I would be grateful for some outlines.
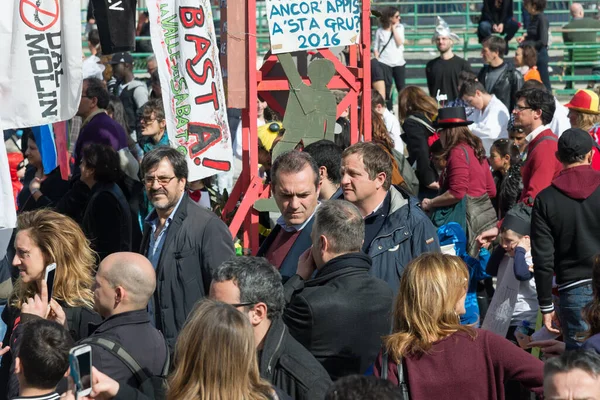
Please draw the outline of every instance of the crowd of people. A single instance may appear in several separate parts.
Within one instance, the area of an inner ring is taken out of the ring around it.
[[[3,335],[0,347],[0,399],[75,399],[77,390],[70,353],[76,345],[92,347],[91,399],[287,399],[312,400],[465,398],[470,399],[597,398],[600,388],[600,218],[599,96],[593,89],[580,90],[563,106],[551,93],[548,76],[548,23],[544,13],[546,0],[524,0],[530,21],[511,64],[507,44],[519,30],[512,16],[512,0],[485,0],[478,32],[485,66],[475,75],[468,62],[452,53],[455,36],[440,18],[433,38],[441,56],[427,63],[428,92],[416,86],[405,86],[404,31],[398,10],[389,6],[380,12],[381,25],[373,41],[372,139],[350,144],[348,111],[337,117],[335,140],[320,140],[273,157],[273,151],[285,135],[285,125],[262,98],[257,98],[260,171],[280,213],[274,222],[267,212],[260,212],[261,237],[256,256],[236,255],[236,242],[218,211],[236,173],[191,182],[185,156],[170,146],[155,58],[147,59],[148,82],[135,77],[131,53],[102,54],[96,30],[88,35],[92,56],[76,117],[70,124],[72,175],[65,181],[59,167],[46,171],[36,129],[11,132],[10,160],[18,223],[0,267]],[[234,156],[241,157],[240,130],[232,125]],[[392,86],[398,88],[398,117],[392,112]],[[46,276],[52,264],[56,272],[50,288]]]

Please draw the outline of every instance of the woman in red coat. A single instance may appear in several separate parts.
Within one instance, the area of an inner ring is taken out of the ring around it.
[[[23,187],[21,180],[24,176],[25,168],[24,163],[23,165],[24,158],[22,154],[17,152],[12,152],[7,154],[8,158],[10,174],[11,176],[12,186],[16,209],[18,210],[17,197]]]

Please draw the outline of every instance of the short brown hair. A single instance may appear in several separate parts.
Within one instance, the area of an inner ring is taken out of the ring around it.
[[[547,0],[524,0],[523,2],[523,6],[527,5],[528,4],[532,6],[537,12],[543,12],[545,9],[547,5]]]
[[[160,99],[150,99],[143,107],[142,114],[142,118],[146,119],[150,119],[153,113],[155,117],[158,121],[163,121],[165,118],[165,113],[163,103]]]
[[[342,155],[342,159],[354,154],[361,156],[365,168],[371,180],[375,179],[379,173],[386,173],[386,178],[383,187],[386,191],[391,187],[392,173],[392,161],[390,155],[381,147],[377,144],[372,142],[359,142],[345,149]]]
[[[503,38],[496,36],[490,36],[482,42],[482,47],[486,48],[487,47],[491,52],[498,53],[499,57],[503,60],[507,44]]]

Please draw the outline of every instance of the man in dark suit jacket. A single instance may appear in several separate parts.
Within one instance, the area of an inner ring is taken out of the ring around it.
[[[281,213],[276,226],[265,240],[256,256],[264,257],[279,270],[284,282],[296,273],[299,256],[312,245],[310,236],[313,223],[313,215],[317,207],[320,190],[319,168],[311,156],[307,153],[293,150],[282,154],[274,162],[271,169],[271,185],[273,196]]]
[[[148,197],[155,209],[147,216],[140,252],[149,259],[156,271],[157,287],[149,308],[154,317],[156,328],[162,331],[170,346],[174,345],[177,336],[189,314],[197,301],[205,297],[210,287],[212,271],[223,262],[229,260],[234,254],[232,237],[227,227],[215,214],[196,205],[187,195],[185,191],[188,173],[188,169],[185,157],[175,149],[168,147],[158,147],[145,155],[141,167]]]
[[[312,236],[313,246],[303,254],[298,262],[298,273],[284,285],[287,305],[283,318],[293,337],[306,347],[325,368],[333,380],[352,374],[364,374],[381,347],[381,337],[390,332],[390,318],[393,300],[392,290],[386,282],[370,275],[371,258],[361,251],[364,234],[364,220],[357,207],[345,200],[330,200],[320,205],[316,213]],[[311,278],[316,268],[316,275]]]

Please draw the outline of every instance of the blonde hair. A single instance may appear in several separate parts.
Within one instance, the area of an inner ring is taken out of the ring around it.
[[[388,352],[397,363],[405,355],[421,355],[427,353],[435,342],[457,332],[465,332],[473,338],[477,335],[473,327],[460,325],[460,319],[455,311],[455,307],[467,290],[469,274],[464,262],[459,257],[433,253],[425,253],[410,262],[403,273],[400,284],[399,292],[396,298],[393,319],[393,333],[383,339]]]
[[[438,115],[438,106],[436,100],[428,95],[420,88],[416,86],[407,86],[400,91],[398,99],[398,108],[401,120],[405,119],[409,116],[416,113],[422,113],[431,121]]]
[[[581,129],[589,132],[594,125],[600,122],[600,116],[595,114],[587,113],[576,110],[570,110],[571,112],[575,112],[577,116],[576,121],[577,127]]]
[[[17,231],[26,231],[34,243],[42,251],[44,266],[55,262],[57,266],[52,298],[62,301],[70,307],[84,307],[93,308],[94,301],[92,289],[95,258],[89,243],[79,225],[69,217],[51,210],[43,209],[20,214],[17,223]],[[19,276],[15,284],[8,303],[20,309],[22,304],[37,293],[37,286],[35,282],[24,283]]]
[[[268,400],[272,392],[270,384],[261,378],[259,374],[253,330],[246,316],[230,305],[212,300],[206,299],[199,302],[189,316],[177,340],[174,358],[175,369],[169,378],[167,400],[189,400],[193,399],[204,400]]]

